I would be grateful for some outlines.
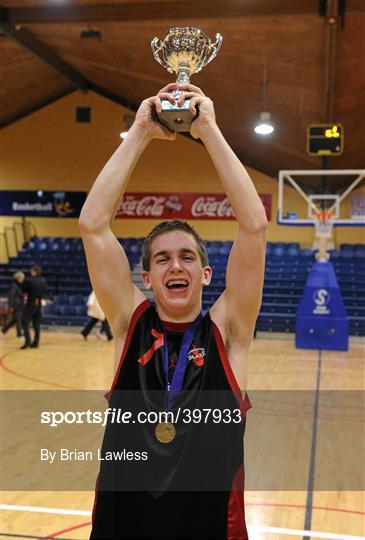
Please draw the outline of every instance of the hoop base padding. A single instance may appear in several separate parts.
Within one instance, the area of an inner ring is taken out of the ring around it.
[[[348,351],[348,336],[349,332],[347,316],[333,266],[330,262],[315,262],[313,266],[307,280],[297,313],[296,324],[296,347],[306,349],[339,350]]]

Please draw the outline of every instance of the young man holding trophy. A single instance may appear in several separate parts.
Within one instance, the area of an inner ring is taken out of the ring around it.
[[[163,411],[170,415],[150,423],[134,423],[128,426],[107,425],[102,451],[124,448],[144,457],[126,462],[102,462],[94,508],[92,538],[211,538],[242,540],[248,539],[244,515],[243,488],[243,440],[246,412],[251,406],[246,391],[246,365],[248,351],[261,301],[264,272],[266,216],[262,203],[248,174],[225,140],[216,123],[213,102],[197,87],[180,81],[163,87],[158,94],[143,101],[127,137],[107,163],[94,183],[80,216],[80,226],[93,288],[113,330],[117,370],[109,396],[109,407],[157,413]],[[189,114],[191,118],[190,132],[193,137],[202,141],[212,160],[237,219],[238,231],[229,256],[226,277],[226,289],[207,313],[202,313],[202,288],[210,283],[212,273],[204,244],[193,228],[177,220],[160,224],[147,235],[142,252],[144,285],[154,293],[155,305],[132,282],[127,258],[109,226],[139,157],[152,138],[175,141],[176,135],[167,125],[186,125]],[[158,121],[156,115],[162,118],[166,109],[169,119]],[[184,34],[195,29],[179,29]],[[171,108],[176,115],[171,121]]]

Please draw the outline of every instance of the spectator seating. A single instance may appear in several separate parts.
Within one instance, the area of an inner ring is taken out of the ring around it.
[[[37,264],[42,266],[43,274],[47,281],[53,303],[48,303],[44,309],[43,325],[83,325],[87,319],[87,313],[86,302],[91,289],[82,242],[80,238],[48,237],[34,237],[30,242],[25,242],[17,257],[12,257],[7,265],[0,265],[0,296],[7,296],[12,274],[18,270],[23,270],[27,273],[32,265]],[[139,238],[126,238],[119,240],[125,250],[132,270],[140,258],[143,239]]]
[[[48,325],[83,325],[87,318],[86,301],[91,290],[81,238],[64,238],[38,237],[25,244],[17,257],[13,257],[7,265],[0,265],[0,296],[6,296],[10,283],[12,273],[19,269],[26,270],[34,264],[40,264],[53,296],[53,303],[48,304],[44,310],[44,323]],[[294,332],[295,326],[296,312],[308,274],[315,259],[313,250],[300,248],[299,243],[268,242],[262,305],[256,327],[258,331],[275,332]],[[330,251],[330,257],[336,273],[350,322],[350,334],[365,336],[365,274],[364,270],[365,244],[341,244],[338,251]],[[225,287],[225,274],[227,259],[233,242],[208,241],[207,248],[213,272],[212,284],[203,290],[203,308],[207,310],[223,291]],[[142,238],[125,238],[119,240],[125,251],[132,270],[141,258]]]

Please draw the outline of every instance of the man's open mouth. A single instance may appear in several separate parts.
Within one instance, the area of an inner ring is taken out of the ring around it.
[[[170,290],[180,290],[185,289],[188,287],[189,283],[187,280],[183,279],[170,279],[166,284],[167,288]]]

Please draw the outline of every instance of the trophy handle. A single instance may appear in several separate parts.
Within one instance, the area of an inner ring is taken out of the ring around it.
[[[210,47],[211,52],[210,56],[206,56],[201,64],[199,68],[196,72],[198,72],[209,63],[216,57],[221,47],[223,39],[223,37],[221,34],[217,33],[215,37],[216,37],[216,41],[213,43],[211,43],[211,49]]]
[[[165,51],[165,49],[162,45],[164,44],[163,43],[158,37],[154,37],[151,42],[151,46],[154,57],[157,62],[161,65],[166,68],[168,72],[173,73],[173,71],[167,64],[166,59],[164,55]],[[163,56],[163,58],[160,57],[160,52]]]

